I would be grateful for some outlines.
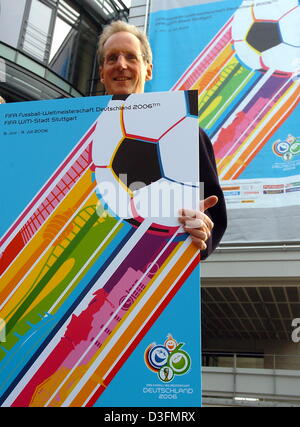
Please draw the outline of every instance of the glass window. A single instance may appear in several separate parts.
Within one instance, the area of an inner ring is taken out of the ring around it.
[[[80,19],[80,13],[74,6],[62,0],[58,4],[57,15],[55,21],[51,48],[49,62],[49,66],[52,70],[63,78],[71,82],[73,74],[72,69],[74,59],[73,59],[76,54],[76,42],[78,34],[78,30]]]
[[[70,69],[73,57],[75,52],[74,45],[76,38],[77,30],[61,19],[62,18],[57,17],[56,19],[53,37],[51,50],[50,55],[49,67],[55,72],[68,81],[70,78]]]
[[[50,57],[49,59],[51,63],[52,58],[56,55],[60,48],[65,42],[72,28],[68,23],[64,22],[61,18],[57,17],[55,23],[51,49],[50,53]]]
[[[80,91],[86,95],[89,95],[89,89],[91,85],[91,81],[93,77],[94,66],[96,59],[96,52],[98,37],[98,29],[94,26],[93,26],[92,22],[85,18],[82,18],[79,29],[79,33],[77,43],[77,50],[76,61],[74,64],[73,83]]]
[[[53,10],[49,7],[43,3],[38,0],[32,0],[31,6],[25,31],[23,43],[23,50],[29,54],[43,62],[45,62],[49,55],[51,19]]]

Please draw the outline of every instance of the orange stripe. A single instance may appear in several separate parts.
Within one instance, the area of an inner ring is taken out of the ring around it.
[[[190,84],[188,81],[192,76],[187,77],[187,80],[181,85],[180,90],[198,89],[201,93],[205,88],[209,83],[209,87],[207,90],[214,86],[215,82],[218,81],[219,77],[215,77],[222,69],[228,61],[234,54],[230,43],[220,53],[207,69],[200,76],[192,86]],[[195,70],[192,74],[196,72]]]

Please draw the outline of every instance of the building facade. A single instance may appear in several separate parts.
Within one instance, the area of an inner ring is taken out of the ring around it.
[[[98,81],[98,68],[96,56],[97,39],[104,25],[115,19],[127,19],[129,10],[121,0],[0,0],[0,94],[9,102],[95,95],[102,93],[102,88]]]

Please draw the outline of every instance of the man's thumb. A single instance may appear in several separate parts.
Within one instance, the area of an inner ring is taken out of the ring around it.
[[[203,212],[210,208],[214,206],[218,203],[218,197],[214,195],[213,196],[209,196],[209,197],[205,199],[200,202],[200,210]]]

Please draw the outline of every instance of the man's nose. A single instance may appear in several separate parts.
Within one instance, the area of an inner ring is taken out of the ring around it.
[[[122,68],[127,68],[127,62],[125,57],[121,52],[118,56],[117,62],[117,66],[118,66]]]

